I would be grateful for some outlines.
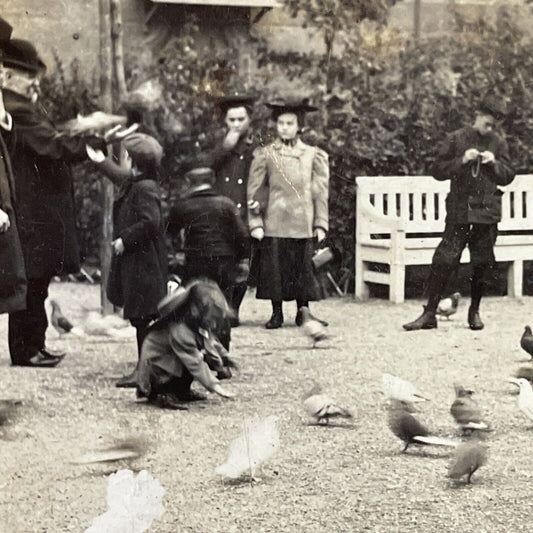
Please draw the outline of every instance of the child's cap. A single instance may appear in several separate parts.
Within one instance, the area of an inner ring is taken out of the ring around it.
[[[134,163],[138,166],[143,166],[149,163],[153,163],[159,165],[163,156],[163,149],[157,140],[152,136],[142,133],[135,132],[125,138],[123,142],[124,146],[130,155]]]

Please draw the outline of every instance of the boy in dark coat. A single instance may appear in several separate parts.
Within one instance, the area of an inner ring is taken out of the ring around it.
[[[153,137],[140,133],[134,133],[124,138],[123,145],[132,162],[131,168],[127,169],[124,164],[120,167],[104,157],[102,153],[95,154],[89,150],[91,157],[119,188],[113,205],[113,255],[107,288],[108,299],[115,305],[123,308],[125,317],[136,328],[139,357],[148,325],[157,315],[157,304],[166,293],[167,271],[167,256],[164,238],[164,225],[161,210],[161,195],[157,180],[157,170],[163,154],[162,148]],[[116,386],[134,386],[134,373],[120,380]]]
[[[249,171],[254,151],[258,144],[254,141],[251,126],[252,105],[256,99],[254,96],[239,94],[218,98],[217,105],[223,114],[225,125],[227,129],[226,134],[222,142],[217,145],[213,153],[213,168],[216,176],[214,188],[218,193],[231,199],[235,204],[245,225],[247,226],[247,187]],[[232,321],[232,326],[237,326],[239,322],[238,315],[240,306],[247,290],[247,283],[245,279],[234,284],[230,297],[228,301],[236,314]],[[252,242],[249,238],[249,247]]]
[[[230,304],[233,290],[236,279],[245,280],[248,272],[248,231],[234,203],[228,198],[213,191],[214,175],[213,169],[206,167],[197,167],[186,173],[185,178],[189,187],[187,193],[171,207],[168,228],[169,232],[176,234],[183,229],[185,237],[186,280],[199,277],[205,277],[213,280],[218,284]],[[220,339],[227,350],[229,346],[229,331],[220,334]]]
[[[431,170],[433,177],[440,181],[451,179],[450,192],[446,201],[447,215],[443,239],[434,253],[428,287],[428,301],[423,313],[418,319],[403,326],[406,331],[437,328],[436,308],[450,278],[458,266],[464,247],[469,246],[472,267],[471,290],[471,303],[468,313],[468,323],[471,330],[481,330],[484,326],[479,313],[479,307],[488,274],[492,271],[495,261],[493,248],[497,237],[497,224],[501,218],[501,197],[503,193],[497,187],[508,185],[514,178],[515,172],[510,165],[507,142],[494,131],[497,120],[501,120],[505,115],[504,103],[490,95],[481,102],[473,124],[452,133],[439,147],[437,159]]]
[[[87,156],[85,147],[87,143],[105,151],[105,142],[101,139],[91,136],[61,134],[38,109],[35,104],[39,95],[39,80],[46,68],[32,44],[21,39],[0,40],[0,55],[5,108],[12,118],[14,127],[4,137],[13,165],[16,200],[16,213],[19,237],[23,253],[27,279],[25,310],[11,312],[9,318],[9,348],[13,365],[48,367],[56,366],[65,354],[54,353],[45,346],[45,336],[48,323],[44,303],[47,297],[49,282],[56,275],[79,271],[79,250],[76,235],[71,164],[85,160]]]

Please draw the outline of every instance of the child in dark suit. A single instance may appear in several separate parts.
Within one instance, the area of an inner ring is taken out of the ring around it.
[[[107,288],[107,295],[112,304],[123,308],[125,316],[137,330],[137,340],[139,357],[149,323],[157,316],[157,303],[166,295],[167,271],[167,256],[164,238],[164,225],[161,210],[161,197],[157,179],[157,168],[160,163],[163,153],[161,146],[153,137],[140,133],[133,133],[122,140],[126,153],[125,161],[119,166],[109,159],[102,158],[103,154],[89,155],[119,188],[116,195],[113,207],[113,255]],[[135,372],[116,383],[118,387],[135,386]],[[132,161],[128,165],[128,155]]]
[[[186,173],[185,177],[188,187],[187,193],[171,207],[169,219],[168,232],[177,234],[183,228],[185,237],[186,281],[198,277],[205,277],[217,282],[228,302],[231,302],[231,296],[236,279],[246,279],[248,272],[249,238],[248,231],[240,216],[237,208],[232,200],[215,192],[213,186],[215,175],[210,167],[196,167]],[[224,327],[227,331],[219,332],[220,339],[225,348],[229,349],[230,332],[229,322]]]

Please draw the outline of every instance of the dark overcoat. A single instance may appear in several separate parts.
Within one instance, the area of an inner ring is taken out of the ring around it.
[[[79,249],[76,234],[71,163],[80,162],[87,159],[86,144],[98,145],[94,137],[63,135],[27,99],[5,89],[4,100],[6,110],[13,116],[13,129],[4,135],[13,166],[17,203],[16,207],[19,235],[22,247],[27,278],[32,279],[79,271]]]
[[[508,185],[514,178],[515,172],[510,163],[507,144],[505,140],[493,131],[483,136],[472,127],[468,126],[451,133],[445,141],[439,145],[436,160],[430,170],[433,177],[440,181],[451,179],[450,192],[446,200],[447,217],[445,222],[455,224],[494,224],[499,222],[501,218],[501,197],[503,193],[498,187]],[[462,160],[465,150],[475,147],[480,153],[487,150],[493,152],[495,159],[494,163],[478,164],[476,160],[463,165]]]
[[[164,239],[164,226],[161,211],[161,197],[159,187],[156,181],[140,174],[124,182],[119,190],[113,206],[113,239],[122,238],[125,248],[124,254],[113,256],[107,289],[108,298],[113,304],[124,308],[124,317],[128,319],[146,317],[157,313],[157,304],[167,292],[167,254]]]
[[[0,233],[0,313],[9,313],[26,309],[26,283],[24,261],[19,239],[14,209],[14,186],[12,169],[6,146],[0,132],[0,208],[9,215],[10,227],[6,232]]]

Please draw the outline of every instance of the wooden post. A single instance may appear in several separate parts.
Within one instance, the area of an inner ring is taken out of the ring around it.
[[[100,65],[100,92],[101,104],[104,111],[109,113],[113,112],[113,98],[112,89],[113,71],[111,35],[111,25],[109,0],[99,0],[99,37],[100,47],[99,59]],[[100,258],[102,275],[101,282],[101,313],[106,314],[113,312],[113,306],[106,298],[106,289],[109,276],[112,254],[111,244],[113,228],[112,224],[113,184],[107,180],[103,180],[101,184],[104,198],[102,238],[100,249]]]
[[[418,41],[420,37],[421,29],[421,0],[414,0],[414,38]]]

